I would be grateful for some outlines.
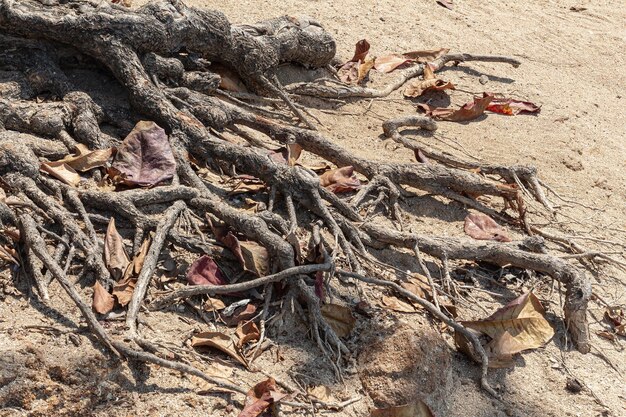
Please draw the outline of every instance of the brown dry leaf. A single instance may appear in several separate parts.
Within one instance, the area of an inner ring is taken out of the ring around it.
[[[337,71],[337,74],[340,80],[346,83],[355,83],[363,80],[371,67],[368,68],[369,64],[366,64],[366,56],[369,54],[370,44],[364,39],[357,42],[355,46],[355,51],[352,59],[340,66]],[[360,76],[364,77],[360,78]]]
[[[502,358],[506,359],[525,350],[537,348],[546,344],[554,336],[554,330],[544,316],[545,312],[540,302],[533,293],[529,292],[517,298],[498,310],[486,319],[475,321],[465,321],[461,322],[465,327],[489,336],[491,340],[485,347],[488,352],[492,354],[494,358]]]
[[[489,105],[486,110],[492,112],[500,114],[509,115],[516,115],[523,112],[528,113],[537,113],[540,111],[541,107],[533,103],[508,98],[494,97]]]
[[[127,185],[152,186],[172,179],[176,169],[176,164],[168,138],[164,130],[155,123],[150,121],[140,121],[124,140],[119,148],[113,164],[109,170],[109,174],[116,183],[122,183]]]
[[[104,240],[104,258],[105,264],[113,277],[117,281],[123,276],[130,262],[129,258],[124,247],[122,238],[116,229],[115,220],[112,216],[108,225]]]
[[[511,240],[506,229],[499,225],[490,217],[482,213],[472,213],[465,218],[464,229],[465,233],[471,237],[478,240],[492,240],[502,242],[510,242]]]
[[[84,144],[78,144],[76,147],[76,155],[68,156],[57,162],[63,162],[75,170],[82,172],[88,171],[94,168],[105,166],[114,153],[114,148],[101,149],[90,151]]]
[[[256,312],[257,308],[254,304],[246,304],[248,305],[237,308],[233,314],[229,316],[225,316],[224,314],[221,314],[221,317],[225,324],[230,327],[237,326],[242,322],[250,320],[256,316]]]
[[[465,104],[458,109],[432,107],[424,103],[420,103],[416,106],[427,114],[426,115],[434,119],[439,120],[459,122],[469,121],[475,119],[483,114],[493,99],[493,95],[486,93],[484,93],[483,97],[474,97],[473,101]]]
[[[244,270],[251,272],[258,277],[269,275],[270,265],[270,259],[269,254],[266,248],[253,241],[239,241],[240,252],[243,259],[243,266]]]
[[[207,301],[204,304],[204,308],[203,306],[204,311],[208,312],[217,311],[224,309],[226,306],[224,302],[220,299],[213,298],[209,297]]]
[[[234,234],[224,227],[216,227],[211,222],[210,226],[217,240],[222,243],[231,250],[245,270],[253,273],[259,277],[267,275],[270,269],[270,261],[269,254],[266,248],[253,241],[240,241]]]
[[[150,247],[151,240],[148,236],[144,241],[141,246],[138,253],[134,257],[125,274],[125,278],[133,274],[138,276],[143,266],[144,261]]]
[[[348,166],[330,170],[324,173],[320,177],[320,185],[335,193],[340,193],[352,191],[360,188],[361,184],[354,172],[354,168],[351,166]]]
[[[248,322],[246,323],[240,322],[237,327],[235,334],[236,334],[238,338],[237,347],[241,350],[243,346],[247,343],[251,341],[259,340],[260,336],[260,330],[254,322]]]
[[[20,265],[19,261],[15,258],[17,258],[17,252],[12,248],[6,245],[2,246],[0,246],[0,259],[2,259],[8,262],[12,262],[16,265]]]
[[[375,67],[375,60],[371,58],[367,58],[364,62],[358,64],[357,79],[357,83],[362,83],[366,79],[369,74],[370,70]]]
[[[288,395],[281,392],[273,378],[270,378],[256,385],[247,393],[244,408],[237,417],[253,417],[275,415],[272,411],[269,415],[265,412],[276,403]]]
[[[189,268],[186,275],[189,284],[194,285],[224,285],[226,281],[222,273],[217,265],[212,258],[207,255],[203,255],[194,262]]]
[[[414,79],[408,84],[403,93],[404,97],[418,97],[427,91],[441,91],[449,89],[455,90],[455,86],[450,82],[436,78],[430,65],[426,64],[424,67],[424,72],[423,79]]]
[[[350,84],[351,83],[356,83],[358,79],[358,70],[360,62],[349,61],[344,64],[337,70],[337,74],[339,78],[342,82]]]
[[[382,409],[373,409],[370,415],[372,417],[434,417],[434,415],[426,403],[421,400],[417,400],[408,404]]]
[[[40,166],[40,171],[44,172],[60,180],[66,184],[75,187],[80,183],[81,179],[80,175],[72,168],[64,162],[56,161],[58,162],[42,162]]]
[[[344,337],[348,336],[354,327],[356,320],[352,313],[351,309],[347,307],[335,304],[326,304],[321,307],[321,314],[339,337]]]
[[[246,360],[239,353],[232,338],[220,332],[203,332],[192,337],[191,346],[194,347],[211,347],[219,350],[228,355],[247,368],[248,365]]]
[[[97,281],[96,282],[93,288],[93,298],[92,307],[96,312],[101,314],[105,314],[109,312],[113,309],[115,301],[112,295]]]
[[[380,300],[379,306],[395,311],[400,312],[413,313],[417,311],[417,307],[394,296],[383,295]]]
[[[595,333],[600,337],[604,338],[611,341],[615,341],[616,339],[616,334],[608,331],[600,331]]]
[[[245,93],[249,92],[249,91],[238,75],[234,71],[227,67],[216,63],[212,63],[210,69],[213,72],[219,75],[221,79],[220,82],[219,88],[223,90],[235,92],[240,93]]]
[[[137,282],[137,278],[133,276],[127,276],[129,277],[124,277],[124,279],[114,285],[112,293],[116,298],[118,303],[123,307],[127,305],[131,301],[134,290]]]
[[[374,68],[378,71],[382,73],[389,73],[393,71],[399,67],[405,64],[412,62],[412,60],[407,58],[403,56],[391,54],[392,55],[386,55],[381,57],[377,57],[375,60]]]
[[[413,51],[402,54],[404,57],[415,60],[419,63],[425,64],[426,63],[435,61],[449,52],[449,48],[440,48],[442,49],[430,50]]]
[[[326,402],[330,402],[334,401],[332,396],[332,392],[330,388],[324,385],[309,387],[306,392],[311,396],[321,401]]]

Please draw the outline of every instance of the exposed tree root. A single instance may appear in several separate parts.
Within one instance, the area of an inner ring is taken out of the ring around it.
[[[426,307],[428,311],[458,331],[470,334],[458,323],[444,315],[437,306],[411,294],[392,282],[364,277],[360,259],[370,257],[369,247],[389,244],[432,255],[443,260],[461,259],[511,265],[543,272],[562,282],[567,289],[564,309],[567,328],[580,352],[590,352],[586,310],[592,289],[583,272],[553,254],[531,252],[528,245],[489,243],[417,235],[367,223],[358,210],[386,203],[391,217],[402,229],[400,197],[406,185],[459,202],[530,231],[535,230],[525,217],[525,201],[536,200],[552,213],[553,209],[540,184],[534,167],[473,163],[430,149],[403,136],[398,129],[408,126],[434,131],[437,125],[428,118],[412,116],[384,122],[384,135],[438,163],[403,164],[378,162],[356,156],[318,132],[275,79],[278,65],[288,62],[311,67],[325,67],[335,55],[335,40],[311,18],[280,17],[250,26],[232,26],[221,12],[188,8],[179,0],[159,1],[133,11],[107,2],[71,1],[0,0],[0,47],[13,45],[0,54],[0,69],[12,69],[10,81],[0,80],[0,92],[7,91],[0,100],[0,177],[14,200],[0,202],[0,218],[4,225],[20,228],[27,264],[42,299],[47,300],[49,279],[54,276],[81,311],[97,338],[115,355],[147,362],[189,373],[222,387],[242,393],[247,391],[206,375],[190,365],[168,361],[111,339],[65,275],[71,264],[82,263],[105,288],[114,284],[103,260],[103,249],[94,224],[106,224],[111,216],[127,222],[135,230],[133,250],[137,251],[148,231],[156,230],[125,317],[131,340],[144,346],[136,321],[166,240],[185,249],[233,259],[233,255],[212,243],[179,233],[175,222],[188,210],[212,216],[234,231],[265,247],[270,252],[274,274],[231,285],[190,287],[173,292],[149,304],[155,310],[176,300],[203,294],[223,294],[267,286],[264,322],[272,295],[270,284],[284,280],[307,308],[314,340],[340,376],[340,359],[351,353],[322,316],[319,298],[307,281],[312,273],[325,272],[332,278],[338,263],[353,270],[339,272],[371,284],[389,286]],[[57,160],[75,151],[78,142],[94,150],[118,144],[138,117],[154,120],[167,131],[178,169],[173,184],[147,189],[108,191],[92,186],[71,187],[39,173],[40,161]],[[340,167],[351,166],[369,181],[349,202],[322,188],[317,175],[307,168],[275,162],[244,127],[283,145],[296,145]],[[234,207],[217,185],[200,177],[189,160],[200,161],[216,171],[251,175],[271,186],[266,209],[254,214]],[[71,83],[64,71],[69,67],[107,69],[127,94],[132,108],[101,106]],[[215,93],[221,77],[211,71],[211,61],[234,69],[253,92],[282,101],[288,108],[276,111],[245,104],[233,96]],[[315,84],[289,86],[288,91],[318,97],[384,97],[424,70],[420,65],[404,70],[396,81],[383,90]],[[312,233],[316,245],[321,245],[323,261],[303,266],[296,231]],[[519,64],[515,59],[503,57],[448,54],[434,63],[437,70],[449,62],[483,61]],[[475,200],[480,195],[501,197],[517,211],[513,216]],[[487,356],[474,336],[469,337],[483,361],[483,388],[495,395],[486,380]],[[250,146],[230,142],[213,133],[227,130],[239,134]],[[308,129],[283,123],[284,111],[295,113]],[[53,256],[47,250],[44,234],[57,244]],[[42,93],[53,96],[41,103],[33,99]],[[104,124],[112,126],[120,135],[105,133]],[[332,238],[321,239],[320,223]],[[169,206],[160,218],[149,214]],[[311,217],[322,219],[311,227]]]

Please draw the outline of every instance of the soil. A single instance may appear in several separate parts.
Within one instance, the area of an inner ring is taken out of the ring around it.
[[[442,123],[428,145],[462,156],[505,165],[529,163],[538,167],[540,178],[564,198],[550,197],[560,206],[555,220],[534,216],[533,221],[578,238],[579,243],[623,260],[626,238],[626,117],[625,106],[626,64],[626,9],[610,1],[571,0],[510,2],[457,0],[451,11],[430,0],[407,1],[333,2],[287,0],[282,2],[186,0],[189,5],[222,10],[232,23],[249,23],[285,14],[312,16],[335,36],[339,59],[350,59],[356,41],[368,38],[374,55],[446,47],[455,52],[508,55],[523,61],[519,68],[493,63],[466,63],[439,73],[458,87],[453,92],[431,96],[433,105],[461,105],[485,90],[541,104],[541,114],[510,117],[492,114],[468,123]],[[596,298],[589,307],[593,351],[583,356],[569,345],[562,320],[562,295],[557,285],[544,277],[481,265],[481,274],[499,279],[499,286],[479,277],[481,289],[467,290],[467,303],[458,306],[459,319],[480,319],[531,287],[543,303],[557,334],[547,346],[520,355],[514,368],[490,370],[489,380],[503,397],[495,400],[479,388],[479,367],[454,347],[452,334],[424,312],[398,313],[377,306],[382,292],[362,286],[362,296],[356,288],[337,284],[336,303],[351,305],[363,299],[371,304],[367,314],[356,314],[357,325],[346,341],[354,356],[345,363],[341,382],[308,335],[306,324],[289,307],[267,328],[271,344],[255,362],[256,371],[247,371],[226,357],[210,351],[194,365],[246,388],[270,376],[298,390],[321,385],[329,387],[336,402],[360,396],[360,400],[342,410],[317,414],[366,417],[374,406],[387,405],[423,394],[438,416],[626,416],[625,339],[608,340],[596,334],[610,327],[603,319],[605,304],[626,307],[626,274],[615,265],[601,263],[589,269]],[[91,336],[79,314],[56,283],[50,287],[51,302],[47,306],[11,280],[10,270],[0,275],[0,416],[167,416],[236,416],[242,406],[243,396],[213,389],[194,377],[152,366],[114,363]],[[349,102],[329,112],[326,106],[309,110],[321,121],[320,131],[357,154],[374,160],[410,162],[414,156],[382,137],[381,123],[386,119],[416,112],[415,102],[403,99],[399,90],[386,99]],[[469,210],[457,203],[426,196],[406,200],[402,206],[411,216],[410,229],[436,235],[463,236],[463,220]],[[144,314],[147,337],[183,346],[191,332],[211,329],[184,303],[173,310]],[[418,270],[413,255],[382,250],[379,257],[403,270]],[[175,275],[182,276],[192,259],[174,251]],[[83,83],[85,89],[99,90],[105,99],[115,88],[101,83]],[[123,321],[105,322],[111,334],[122,333]],[[311,415],[309,411],[282,406],[283,415]],[[381,84],[394,75],[372,74],[372,83]],[[172,275],[162,263],[157,276]],[[91,288],[80,288],[86,300],[91,294]],[[514,240],[524,235],[511,230]]]

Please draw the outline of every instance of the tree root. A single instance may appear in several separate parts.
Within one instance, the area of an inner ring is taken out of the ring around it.
[[[183,235],[174,226],[180,215],[188,210],[217,219],[235,232],[268,249],[274,273],[232,285],[191,287],[177,290],[151,303],[150,309],[162,308],[173,301],[203,294],[225,294],[266,286],[263,322],[267,317],[275,281],[284,281],[307,308],[312,337],[341,379],[341,359],[351,354],[321,314],[320,300],[306,280],[308,275],[325,270],[330,278],[343,262],[353,270],[338,272],[370,284],[388,286],[424,306],[429,312],[460,332],[467,331],[433,305],[390,282],[364,276],[360,260],[371,258],[367,246],[394,245],[444,259],[462,259],[512,265],[545,273],[566,285],[565,323],[579,351],[589,352],[586,307],[592,291],[584,273],[557,256],[532,252],[513,244],[481,243],[459,239],[430,237],[403,232],[400,197],[408,186],[456,201],[538,234],[526,217],[525,202],[535,200],[553,213],[533,167],[496,165],[468,161],[425,147],[398,132],[408,126],[435,131],[435,121],[414,115],[384,122],[383,134],[414,152],[418,151],[436,163],[397,164],[361,158],[321,134],[287,93],[329,98],[384,97],[424,71],[420,64],[407,68],[385,89],[314,84],[280,86],[276,81],[276,68],[286,62],[312,67],[325,67],[336,53],[333,37],[311,18],[286,16],[252,25],[232,26],[221,12],[189,8],[178,0],[161,0],[133,11],[107,2],[60,1],[0,0],[0,46],[16,46],[0,55],[0,67],[16,68],[15,82],[8,86],[0,83],[0,91],[10,92],[0,100],[0,177],[14,201],[0,201],[0,218],[5,225],[19,226],[27,263],[42,299],[46,300],[50,276],[55,278],[79,308],[98,340],[116,356],[147,362],[192,374],[216,385],[244,394],[248,390],[211,378],[188,364],[169,361],[111,339],[65,275],[71,265],[81,263],[107,288],[113,283],[103,260],[103,251],[95,224],[106,224],[112,215],[134,228],[133,251],[139,248],[146,233],[155,228],[155,236],[140,273],[125,319],[131,339],[141,347],[151,344],[140,337],[137,327],[138,311],[148,291],[162,249],[168,240],[187,250],[235,258],[216,243]],[[104,191],[93,185],[72,188],[39,173],[41,161],[61,159],[82,143],[93,149],[115,146],[137,118],[154,120],[166,129],[177,165],[176,179],[170,184],[147,189]],[[256,133],[285,146],[295,145],[340,167],[351,166],[370,181],[349,202],[321,186],[317,175],[304,167],[280,163],[270,157]],[[254,214],[237,208],[220,186],[199,177],[190,160],[215,170],[254,176],[270,187],[266,209]],[[76,67],[107,69],[127,94],[132,108],[104,108],[70,82],[64,71],[67,55]],[[283,103],[309,127],[303,128],[286,124],[283,112],[245,104],[235,96],[216,92],[220,77],[211,71],[211,61],[235,70],[252,92]],[[323,250],[323,262],[303,266],[297,234],[310,233],[318,246],[334,242],[334,251]],[[401,231],[368,223],[358,210],[385,203]],[[520,64],[513,58],[450,53],[434,62],[437,71],[450,62],[481,61]],[[517,217],[501,212],[473,198],[479,195],[500,197],[517,210]],[[487,357],[473,335],[467,335],[483,359],[482,387],[495,396],[486,379]],[[219,133],[227,129],[241,136],[248,146],[225,140]],[[54,255],[49,254],[43,235],[57,241]],[[120,135],[104,134],[104,124],[115,127]],[[161,217],[148,214],[165,205],[170,206]],[[39,103],[32,100],[42,93],[53,98]],[[451,279],[447,271],[444,287],[449,288]],[[320,236],[322,227],[332,238]],[[428,277],[435,295],[433,276]]]

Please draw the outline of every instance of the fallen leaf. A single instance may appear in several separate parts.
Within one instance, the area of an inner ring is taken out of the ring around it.
[[[348,336],[354,327],[356,320],[352,313],[351,309],[347,307],[335,304],[326,304],[321,306],[321,312],[326,321],[339,337],[343,337]]]
[[[93,288],[93,298],[92,307],[96,312],[101,314],[105,314],[109,312],[113,309],[115,301],[112,295],[97,281],[96,282]]]
[[[224,309],[226,306],[222,300],[220,299],[213,298],[209,297],[204,304],[204,311],[210,312],[214,311],[218,311]]]
[[[337,71],[337,75],[340,80],[345,83],[356,83],[358,79],[358,72],[359,62],[348,61],[340,67]]]
[[[545,312],[540,302],[533,293],[529,292],[517,298],[498,310],[486,319],[475,321],[462,321],[461,323],[467,328],[488,336],[490,340],[485,346],[487,353],[495,359],[501,359],[507,362],[515,354],[525,350],[537,348],[546,344],[554,336],[554,330],[544,316]]]
[[[217,240],[231,250],[242,266],[244,270],[248,271],[259,277],[267,275],[270,269],[270,261],[269,254],[266,248],[253,241],[241,241],[230,231],[225,227],[214,226],[211,222],[210,226]]]
[[[453,5],[452,0],[437,0],[436,3],[450,10],[454,9],[453,8]]]
[[[130,276],[124,277],[124,279],[114,285],[112,293],[115,298],[116,298],[118,303],[123,307],[127,305],[131,301],[132,297],[137,281],[137,276]]]
[[[122,238],[117,231],[115,224],[115,220],[112,216],[108,225],[104,240],[104,260],[108,270],[116,281],[122,277],[130,262],[124,246]]]
[[[172,179],[176,170],[176,165],[166,132],[155,123],[150,121],[140,121],[124,140],[119,148],[109,173],[116,183],[122,183],[128,185],[151,186]]]
[[[80,183],[81,179],[80,175],[72,168],[64,162],[42,162],[40,166],[40,171],[44,172],[60,180],[66,184],[75,187]]]
[[[440,58],[449,52],[449,49],[445,48],[441,48],[443,49],[429,50],[414,51],[408,52],[403,54],[404,57],[411,59],[423,64],[435,61],[435,60]]]
[[[145,258],[147,254],[150,247],[151,240],[148,236],[143,242],[138,252],[134,257],[131,262],[125,274],[125,278],[131,275],[139,275],[143,266]]]
[[[233,314],[228,316],[223,315],[222,313],[221,317],[225,324],[230,327],[237,326],[242,322],[248,321],[252,319],[256,316],[256,312],[257,308],[254,304],[248,304],[244,307],[237,308]]]
[[[248,365],[246,360],[241,356],[237,350],[234,342],[232,338],[220,332],[203,332],[192,337],[191,346],[194,347],[211,347],[219,350],[228,355],[247,368]]]
[[[398,406],[382,409],[373,409],[370,415],[372,417],[434,417],[434,415],[426,403],[421,400],[416,400],[405,405]]]
[[[217,74],[220,76],[220,83],[219,88],[223,90],[241,93],[246,93],[249,91],[243,82],[242,82],[240,77],[232,70],[226,66],[216,63],[211,63],[210,71]]]
[[[455,86],[450,82],[436,78],[430,65],[426,64],[424,67],[424,71],[423,80],[415,79],[409,82],[409,83],[403,92],[404,97],[418,97],[427,91],[441,91],[449,89],[454,90]]]
[[[237,417],[245,417],[270,416],[264,412],[273,405],[288,395],[279,391],[275,380],[272,377],[266,380],[257,384],[247,393],[244,408]],[[269,415],[276,415],[273,412]]]
[[[297,143],[290,143],[285,146],[278,149],[269,154],[270,158],[279,163],[283,164],[287,164],[290,166],[295,166],[303,150],[302,146]]]
[[[405,64],[413,62],[412,60],[407,58],[403,56],[391,54],[380,57],[376,57],[374,67],[376,70],[382,73],[388,73],[393,71],[399,67]]]
[[[340,193],[352,191],[360,188],[361,184],[360,182],[354,173],[354,168],[351,166],[348,166],[330,170],[324,173],[320,177],[320,185],[325,188],[335,193]]]
[[[541,107],[533,103],[507,98],[494,97],[491,102],[487,107],[486,110],[492,112],[500,114],[509,115],[516,115],[523,112],[528,113],[537,113],[540,111]]]
[[[510,242],[511,240],[506,230],[495,222],[492,218],[482,213],[472,213],[465,218],[464,229],[465,233],[471,237],[478,240],[492,240],[502,242]]]
[[[598,336],[606,339],[611,341],[615,341],[616,339],[616,334],[608,331],[600,331],[596,333]]]
[[[420,149],[414,149],[414,154],[417,162],[426,164],[430,164],[431,163],[430,161],[423,153]]]
[[[350,61],[353,62],[364,61],[370,49],[370,45],[368,41],[366,39],[362,39],[356,43],[354,55]]]
[[[76,154],[74,155],[68,156],[57,162],[63,162],[75,170],[82,172],[88,171],[94,168],[106,166],[107,163],[114,153],[114,148],[101,149],[90,151],[84,144],[78,144],[76,147]]]
[[[375,67],[375,60],[371,58],[370,58],[368,59],[367,59],[363,62],[359,63],[357,73],[357,83],[361,83],[366,79],[369,74],[370,70]]]
[[[239,323],[235,333],[237,335],[238,339],[236,346],[241,350],[243,346],[247,343],[252,341],[259,340],[260,336],[260,330],[254,322],[249,322],[245,323]]]
[[[186,275],[188,282],[192,285],[224,285],[226,281],[222,273],[217,265],[212,258],[207,255],[203,255],[194,262],[189,268]]]
[[[474,97],[473,101],[465,104],[458,109],[432,107],[424,103],[418,103],[417,108],[425,112],[427,116],[437,120],[451,121],[460,122],[472,120],[482,115],[492,100],[494,95],[484,93],[483,97]]]
[[[394,296],[383,295],[380,299],[379,304],[380,306],[388,309],[393,311],[409,313],[413,313],[417,311],[417,308],[413,305],[398,298]]]
[[[309,387],[306,392],[311,396],[321,401],[325,402],[329,402],[333,401],[332,392],[330,388],[324,385],[318,385],[320,386]]]

